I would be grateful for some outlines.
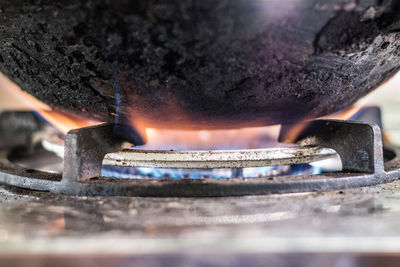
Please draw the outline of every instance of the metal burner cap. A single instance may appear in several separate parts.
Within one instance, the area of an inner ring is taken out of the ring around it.
[[[293,147],[258,149],[232,150],[189,151],[159,150],[126,150],[119,152],[107,154],[103,161],[103,165],[116,166],[139,167],[166,168],[188,168],[192,169],[213,168],[243,168],[300,164],[313,162],[337,156],[336,150],[325,148],[318,146],[297,146]]]

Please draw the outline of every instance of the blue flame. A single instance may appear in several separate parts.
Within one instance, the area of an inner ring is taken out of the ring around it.
[[[223,178],[232,178],[241,177],[245,178],[266,177],[291,176],[300,175],[312,175],[321,173],[321,169],[307,164],[301,164],[297,165],[274,166],[266,167],[247,168],[237,169],[183,169],[161,168],[135,167],[127,167],[105,166],[102,167],[102,176],[107,177],[112,177],[122,179],[143,179],[147,178],[166,179],[181,179],[185,178],[190,179],[212,178],[216,179]]]

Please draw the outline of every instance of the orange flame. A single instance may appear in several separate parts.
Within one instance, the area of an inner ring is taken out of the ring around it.
[[[364,107],[364,105],[360,103],[357,104],[350,108],[333,114],[328,116],[323,117],[323,119],[328,119],[343,120],[347,120],[351,119],[354,115]]]
[[[247,149],[271,147],[278,146],[277,138],[279,134],[280,128],[279,124],[274,126],[235,129],[215,130],[203,130],[199,131],[179,130],[172,130],[148,128],[145,130],[148,142],[142,148],[151,149],[199,149],[203,150],[218,149]]]
[[[91,119],[84,118],[73,114],[62,113],[57,111],[52,110],[49,106],[45,104],[29,94],[23,91],[14,83],[0,73],[0,89],[5,90],[9,93],[11,93],[15,99],[19,103],[14,103],[19,107],[24,106],[29,109],[38,112],[45,120],[51,124],[60,131],[65,134],[69,131],[73,129],[78,128],[94,125],[101,123],[101,122]]]
[[[132,115],[131,122],[142,137],[146,137],[147,141],[145,148],[156,149],[162,148],[165,149],[204,149],[255,148],[277,146],[277,141],[280,129],[280,125],[261,127],[253,127],[219,130],[204,130],[200,131],[180,130],[156,129],[147,127],[149,124],[141,117]],[[29,109],[37,111],[43,118],[64,134],[72,129],[85,127],[95,125],[102,122],[85,118],[76,115],[52,110],[50,107],[29,94],[23,91],[14,83],[0,73],[0,89],[4,89],[11,93],[18,102]],[[337,119],[348,120],[362,108],[363,104],[358,104],[351,108],[323,118],[328,119]],[[295,125],[286,137],[286,141],[294,141],[307,125],[303,122]],[[171,109],[173,114],[180,114],[184,119],[185,113],[180,110],[178,105],[173,105]]]
[[[233,124],[231,129],[222,124],[218,125],[224,128],[201,130],[181,129],[175,125],[168,124],[168,127],[158,124],[159,128],[153,128],[154,122],[146,120],[144,116],[130,112],[129,123],[133,125],[138,134],[144,138],[146,144],[141,148],[152,149],[244,149],[282,146],[282,144],[277,142],[280,130],[280,125],[276,125],[260,127],[254,127],[246,125],[241,125]],[[348,120],[362,108],[361,104],[340,112],[321,118],[322,119],[331,119]],[[288,134],[285,139],[290,142],[294,142],[308,124],[303,121],[295,125]],[[190,120],[179,106],[179,105],[172,105],[170,114],[182,118],[182,122]],[[164,123],[169,123],[167,119]]]
[[[344,120],[348,120],[354,116],[363,106],[360,102],[352,107],[342,111],[323,117],[319,118],[320,119]],[[284,138],[285,142],[295,142],[297,138],[303,131],[308,125],[308,123],[304,121],[303,121],[294,125]]]

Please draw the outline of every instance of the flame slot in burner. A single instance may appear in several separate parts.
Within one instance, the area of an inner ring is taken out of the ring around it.
[[[264,167],[246,168],[226,168],[218,169],[220,168],[206,169],[188,169],[166,168],[131,167],[120,167],[103,165],[102,170],[102,177],[114,177],[122,179],[149,179],[153,178],[168,179],[206,179],[211,178],[215,179],[224,178],[244,178],[267,177],[271,177],[271,179],[278,176],[285,176],[306,175],[304,174],[312,175],[321,173],[321,169],[307,164],[301,164],[297,165],[273,166]]]

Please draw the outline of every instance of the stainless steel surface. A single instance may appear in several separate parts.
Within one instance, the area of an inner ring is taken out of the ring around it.
[[[255,167],[274,166],[308,163],[335,157],[337,155],[334,150],[317,146],[309,146],[307,147],[297,146],[295,147],[272,148],[260,149],[232,150],[191,151],[161,150],[126,150],[107,154],[103,161],[103,165],[118,166],[143,167],[166,168],[241,168]]]
[[[389,184],[321,193],[315,192],[307,193],[219,198],[163,198],[87,197],[66,196],[0,187],[0,255],[58,255],[62,254],[75,255],[85,255],[100,254],[104,256],[127,255],[142,257],[146,255],[171,255],[175,253],[180,255],[199,254],[216,255],[220,254],[237,255],[241,253],[252,255],[267,253],[323,253],[339,252],[356,253],[387,253],[400,251],[400,231],[398,225],[400,218],[400,181],[395,181]]]

